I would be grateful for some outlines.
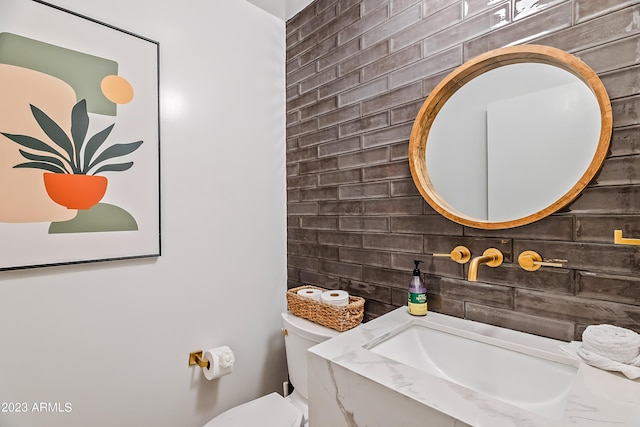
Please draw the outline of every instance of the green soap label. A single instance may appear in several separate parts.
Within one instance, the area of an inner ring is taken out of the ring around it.
[[[415,293],[409,292],[408,295],[408,302],[412,304],[423,304],[427,303],[427,295],[424,293]]]

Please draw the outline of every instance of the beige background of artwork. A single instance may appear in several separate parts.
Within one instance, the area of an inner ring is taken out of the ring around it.
[[[0,64],[0,130],[7,133],[29,135],[44,141],[50,141],[37,124],[28,105],[33,104],[44,111],[69,133],[70,131],[70,111],[76,101],[76,94],[69,84],[47,74],[16,66]],[[0,134],[0,207],[0,222],[16,223],[65,221],[74,218],[77,211],[68,209],[52,201],[46,192],[43,182],[43,170],[13,167],[27,161],[19,152],[20,146],[4,136]]]

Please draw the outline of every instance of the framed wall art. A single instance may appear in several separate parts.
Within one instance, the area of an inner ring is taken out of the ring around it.
[[[159,46],[156,42],[40,0],[3,0],[0,6],[0,165],[0,270],[154,256],[160,256]]]

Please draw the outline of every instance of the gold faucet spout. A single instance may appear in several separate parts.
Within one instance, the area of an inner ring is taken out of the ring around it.
[[[479,256],[472,259],[469,265],[468,274],[468,281],[477,281],[477,277],[479,265],[493,261],[494,258],[491,256]]]
[[[477,281],[478,269],[481,264],[485,264],[490,267],[496,267],[502,264],[503,259],[503,255],[498,249],[494,248],[490,248],[485,250],[482,256],[479,256],[472,259],[469,265],[468,274],[468,281]]]

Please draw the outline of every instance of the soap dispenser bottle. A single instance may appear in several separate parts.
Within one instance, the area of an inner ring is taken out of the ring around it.
[[[408,311],[411,315],[422,316],[427,315],[427,289],[421,277],[421,273],[419,269],[419,264],[423,261],[414,260],[415,266],[411,283],[410,282],[408,293]]]

